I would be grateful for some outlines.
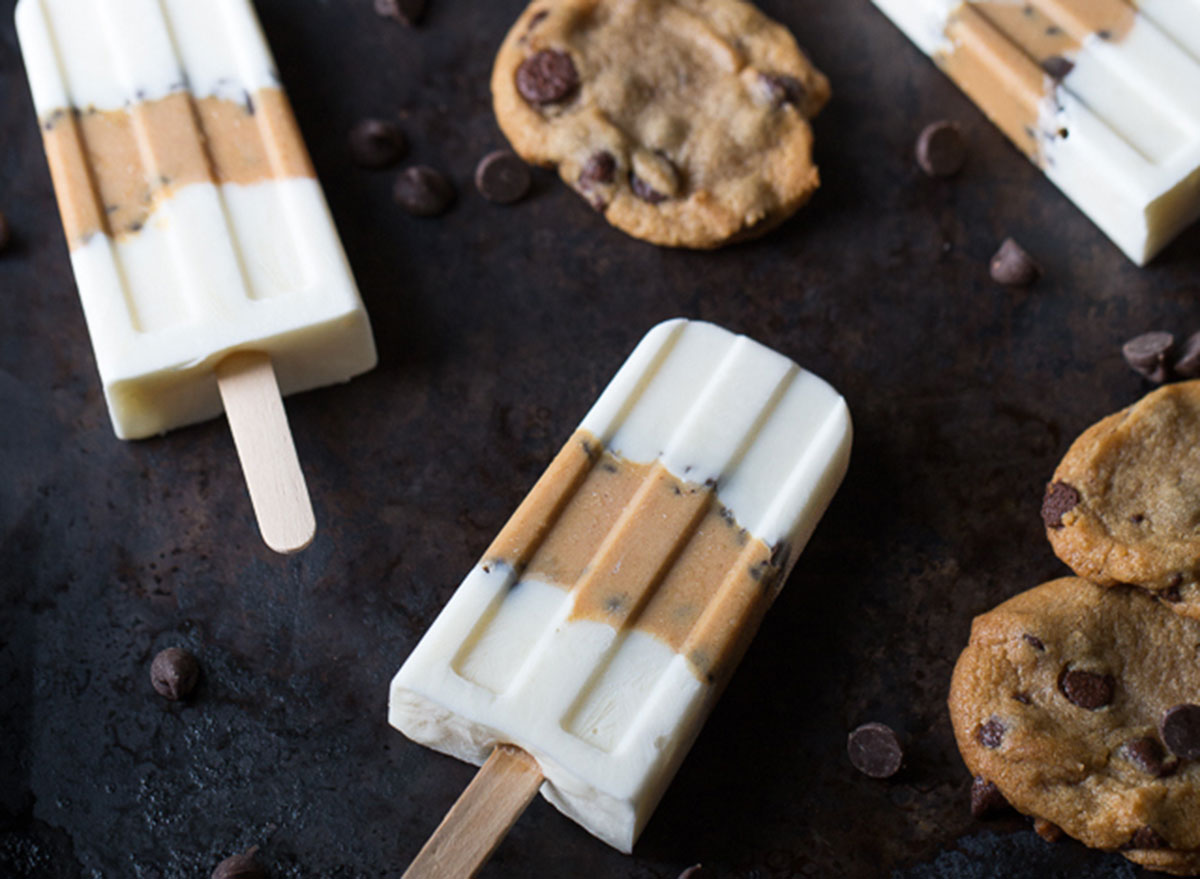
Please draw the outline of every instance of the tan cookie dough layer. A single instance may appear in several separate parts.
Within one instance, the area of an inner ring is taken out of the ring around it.
[[[1055,553],[1079,575],[1104,585],[1129,583],[1155,592],[1180,612],[1200,619],[1200,380],[1161,387],[1130,407],[1100,421],[1077,438],[1056,470],[1047,494],[1047,506],[1055,493],[1070,497],[1073,489],[1079,502],[1062,513],[1057,525],[1051,515],[1046,531]]]
[[[718,502],[712,487],[682,481],[659,464],[627,461],[603,450],[597,438],[578,430],[486,553],[485,564],[506,563],[528,578],[576,591],[571,618],[595,620],[619,628],[631,627],[652,635],[687,657],[698,678],[711,681],[732,669],[775,595],[785,560],[772,557],[772,550],[737,524],[732,513]]]
[[[788,31],[742,0],[534,0],[513,27],[498,54],[491,82],[497,121],[518,153],[529,162],[557,166],[564,181],[581,192],[613,225],[634,236],[660,245],[709,248],[768,230],[796,211],[819,185],[811,154],[812,136],[808,121],[829,99],[828,81],[806,60]],[[577,69],[580,86],[561,100],[535,106],[522,96],[516,82],[521,64],[543,49],[567,53]],[[615,162],[611,182],[590,182],[585,171],[593,157],[607,153]],[[634,192],[635,175],[663,198],[655,204]],[[786,100],[779,77],[795,84]]]
[[[957,661],[948,702],[958,746],[970,771],[993,782],[1018,811],[1054,822],[1070,835],[1095,848],[1120,851],[1132,861],[1160,870],[1188,876],[1200,869],[1200,761],[1183,761],[1161,778],[1131,758],[1127,743],[1150,737],[1158,742],[1157,725],[1165,710],[1184,703],[1200,703],[1200,623],[1170,612],[1148,595],[1133,589],[1104,589],[1075,577],[1045,583],[1004,603],[973,621],[970,643]],[[1092,711],[1067,699],[1062,683],[1064,670],[1111,677],[1111,700]],[[1147,827],[1168,847],[1127,849],[1134,837],[1154,839]]]
[[[1088,38],[1118,43],[1134,25],[1136,10],[1124,0],[1034,0],[1018,3],[995,0],[973,0],[958,7],[948,18],[945,31],[950,47],[934,59],[1011,140],[1036,163],[1043,165],[1043,145],[1039,136],[1039,117],[1044,100],[1055,92],[1057,84],[1050,71],[1065,69],[1062,64],[1075,58]]]
[[[242,102],[213,97],[196,100],[187,92],[175,92],[161,99],[135,104],[130,108],[109,111],[59,110],[42,121],[43,139],[69,245],[73,250],[99,231],[119,240],[140,230],[158,206],[184,185],[207,182],[250,184],[266,180],[315,176],[285,94],[277,89],[261,89]]]

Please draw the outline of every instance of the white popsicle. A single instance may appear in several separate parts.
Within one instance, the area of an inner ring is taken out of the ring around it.
[[[875,4],[956,82],[1044,173],[1135,262],[1145,264],[1200,215],[1200,0],[875,0]]]
[[[222,413],[218,366],[236,351],[269,356],[268,369],[242,375],[261,376],[275,396],[344,381],[375,366],[376,353],[368,319],[250,0],[18,0],[16,22],[80,295],[114,429],[122,439],[147,437]],[[247,473],[266,538],[273,542],[263,508],[280,482],[291,480],[287,503],[308,502],[287,430],[264,455],[242,455],[267,462],[272,473]],[[240,444],[264,431],[234,431]],[[283,543],[305,542],[301,534],[277,535]]]
[[[392,682],[389,720],[414,741],[481,765],[499,744],[514,744],[532,756],[545,779],[540,791],[551,803],[604,841],[628,853],[648,820],[768,607],[840,484],[848,463],[852,430],[845,401],[824,381],[756,342],[709,324],[676,320],[655,327],[638,346],[488,551],[462,584]],[[410,875],[444,875],[414,868]]]

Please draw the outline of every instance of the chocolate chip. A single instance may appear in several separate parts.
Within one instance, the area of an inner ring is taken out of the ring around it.
[[[1051,843],[1056,842],[1062,838],[1063,834],[1063,830],[1056,824],[1045,819],[1035,817],[1033,825],[1034,831],[1044,840]]]
[[[1016,692],[1011,696],[1014,700],[1024,705],[1032,705],[1032,699],[1030,695],[1024,692]]]
[[[608,184],[613,182],[617,166],[616,158],[609,151],[599,151],[592,154],[584,165],[579,176],[579,184],[584,187],[588,187],[598,184]]]
[[[891,777],[898,772],[903,761],[903,750],[898,736],[891,728],[881,723],[871,722],[859,726],[848,735],[847,750],[850,761],[854,767],[867,776],[880,779]]]
[[[979,743],[986,748],[993,749],[999,748],[1003,741],[1006,729],[1003,723],[996,717],[993,717],[979,727],[976,736]]]
[[[1190,704],[1182,704],[1166,710],[1161,720],[1159,729],[1161,737],[1167,748],[1174,754],[1183,759],[1191,760],[1200,759],[1200,705]]]
[[[1125,342],[1122,348],[1123,357],[1131,368],[1150,380],[1160,384],[1168,379],[1170,368],[1168,360],[1175,347],[1175,340],[1173,334],[1157,331],[1142,334]]]
[[[1041,269],[1021,245],[1011,238],[1006,238],[992,259],[990,265],[990,273],[993,280],[1007,286],[1029,286],[1041,275]]]
[[[426,0],[375,0],[375,10],[378,15],[394,19],[408,26],[414,26],[425,12]]]
[[[916,154],[917,162],[925,173],[932,177],[951,177],[960,171],[966,159],[966,144],[960,128],[955,122],[939,121],[930,124],[921,131],[916,143]]]
[[[11,242],[11,229],[7,219],[4,214],[0,211],[0,252],[3,252]]]
[[[505,150],[498,150],[487,155],[478,164],[475,174],[475,184],[481,194],[490,201],[500,204],[510,204],[520,200],[528,193],[532,182],[531,174],[528,166],[512,152]]]
[[[447,178],[435,169],[425,166],[415,166],[406,169],[397,176],[393,189],[393,197],[397,204],[412,215],[424,217],[430,217],[444,213],[453,203],[455,196],[454,188]]]
[[[1098,710],[1111,704],[1115,691],[1115,679],[1110,675],[1080,670],[1064,668],[1059,678],[1059,688],[1067,699],[1073,704],[1087,710]]]
[[[1047,487],[1041,509],[1041,516],[1046,527],[1053,529],[1059,529],[1063,527],[1062,516],[1076,507],[1081,502],[1081,497],[1078,491],[1070,485],[1061,481],[1056,481]]]
[[[187,651],[177,647],[172,647],[159,652],[153,659],[150,672],[151,682],[155,690],[164,697],[172,701],[179,701],[187,698],[194,689],[199,677],[200,667],[195,657]]]
[[[348,140],[351,157],[356,164],[364,168],[375,169],[392,166],[402,159],[407,149],[407,142],[403,133],[397,125],[384,120],[369,118],[359,122],[351,129]]]
[[[1047,58],[1042,62],[1042,67],[1045,72],[1054,79],[1058,81],[1065,79],[1075,66],[1073,62],[1061,56],[1054,55]]]
[[[218,864],[211,875],[211,879],[265,879],[266,873],[257,861],[255,857],[259,847],[255,846],[245,852],[231,856]]]
[[[1136,831],[1125,848],[1132,849],[1162,849],[1170,847],[1168,842],[1150,826],[1144,826]]]
[[[579,85],[579,76],[573,60],[567,53],[557,50],[541,50],[528,58],[521,64],[516,73],[516,85],[519,93],[531,104],[543,105],[562,101],[574,93]]]
[[[635,195],[640,199],[650,204],[656,205],[666,201],[667,196],[659,192],[635,174],[632,174],[630,179],[631,187]]]
[[[1152,737],[1142,737],[1125,743],[1122,749],[1127,759],[1145,773],[1154,777],[1164,777],[1173,773],[1177,768],[1177,763],[1166,761],[1166,751],[1158,740]]]
[[[1181,378],[1190,379],[1200,377],[1200,331],[1190,336],[1184,344],[1182,351],[1173,366],[1174,373]]]
[[[807,88],[801,80],[790,75],[761,73],[760,79],[767,91],[770,101],[774,106],[779,107],[789,104],[798,108],[802,108],[807,96]]]
[[[976,776],[971,787],[971,813],[974,818],[979,819],[1011,808],[1011,806],[995,784],[981,776]]]
[[[1038,651],[1045,651],[1045,644],[1036,636],[1025,632],[1022,637],[1028,643]]]

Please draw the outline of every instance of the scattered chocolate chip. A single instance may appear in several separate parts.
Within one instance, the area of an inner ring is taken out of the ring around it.
[[[704,879],[705,873],[701,864],[696,864],[686,869],[679,875],[678,879]]]
[[[1042,62],[1042,67],[1045,72],[1054,79],[1058,81],[1065,79],[1075,66],[1073,62],[1061,56],[1054,55],[1047,58]]]
[[[426,0],[375,0],[374,6],[377,14],[383,17],[391,18],[408,26],[412,26],[416,24],[424,13],[426,5]]]
[[[807,89],[803,82],[797,78],[789,75],[761,73],[760,79],[766,89],[772,104],[777,107],[789,104],[801,109],[807,96]]]
[[[0,252],[3,252],[11,242],[11,228],[4,214],[0,211]]]
[[[1041,269],[1025,249],[1012,238],[1006,238],[990,262],[990,273],[993,280],[1007,286],[1029,286],[1041,275]]]
[[[1006,729],[1003,723],[997,717],[993,717],[979,727],[976,736],[979,743],[983,746],[990,749],[996,749],[1002,744]]]
[[[1140,524],[1144,522],[1146,517],[1143,513],[1136,513],[1129,516],[1129,521],[1133,524]]]
[[[1190,704],[1183,704],[1168,709],[1161,718],[1159,731],[1162,739],[1167,748],[1178,757],[1189,760],[1200,759],[1200,705]]]
[[[926,126],[921,132],[916,143],[916,159],[923,171],[931,177],[949,177],[959,173],[966,159],[966,143],[959,126],[955,123],[947,121],[937,121]]]
[[[425,166],[415,166],[406,169],[398,175],[393,187],[393,196],[396,203],[409,213],[416,216],[429,217],[444,213],[454,201],[455,195],[453,186],[447,178],[435,169]]]
[[[974,818],[979,819],[1011,808],[1011,806],[995,784],[981,776],[976,776],[971,787],[971,813]]]
[[[1145,773],[1154,777],[1164,777],[1173,773],[1177,768],[1177,763],[1166,761],[1166,751],[1158,740],[1152,737],[1144,737],[1131,740],[1123,745],[1123,751],[1127,759]]]
[[[200,669],[198,661],[192,654],[182,648],[172,647],[161,651],[153,659],[150,672],[151,682],[156,692],[171,701],[179,701],[185,699],[192,693],[198,680]]]
[[[231,856],[219,863],[212,873],[211,879],[265,879],[266,873],[256,859],[258,847],[254,846],[245,852]]]
[[[1181,378],[1190,379],[1200,377],[1200,332],[1192,335],[1187,339],[1179,356],[1173,366],[1174,373]]]
[[[875,721],[861,725],[848,735],[847,748],[849,758],[854,767],[867,776],[880,779],[889,778],[898,772],[903,761],[903,750],[898,736],[891,728],[884,724]]]
[[[632,174],[630,178],[631,187],[635,195],[640,199],[652,205],[656,205],[666,201],[667,196],[659,192],[635,174]]]
[[[1063,830],[1056,824],[1045,819],[1035,817],[1033,825],[1034,831],[1044,840],[1051,843],[1056,842],[1062,838],[1063,834]]]
[[[1183,600],[1181,591],[1179,585],[1170,586],[1160,594],[1161,599],[1169,604],[1178,604]]]
[[[1022,637],[1026,642],[1039,651],[1045,651],[1045,644],[1036,636],[1025,632]]]
[[[1170,847],[1168,842],[1150,826],[1144,826],[1136,831],[1125,848],[1132,849],[1162,849]]]
[[[475,174],[475,184],[481,194],[490,201],[500,204],[510,204],[520,200],[528,193],[532,183],[532,178],[528,165],[510,151],[498,150],[487,155],[478,164]]]
[[[1102,674],[1081,670],[1064,668],[1059,678],[1059,688],[1067,699],[1073,704],[1087,710],[1098,710],[1111,704],[1115,693],[1115,680],[1112,675]]]
[[[1029,694],[1022,692],[1015,692],[1012,696],[1013,699],[1023,705],[1032,705],[1032,699]]]
[[[584,165],[579,176],[579,184],[585,188],[598,184],[608,184],[613,182],[617,166],[616,158],[609,151],[599,151],[592,154]]]
[[[531,104],[543,105],[562,101],[574,93],[579,85],[579,76],[573,60],[566,52],[548,49],[539,51],[523,61],[516,72],[516,85],[519,93]]]
[[[407,150],[407,142],[403,133],[396,124],[383,120],[368,118],[356,124],[351,130],[348,138],[351,157],[356,164],[364,168],[377,169],[392,166],[402,159]]]
[[[1175,340],[1172,334],[1165,332],[1148,332],[1133,338],[1123,344],[1122,351],[1123,357],[1131,368],[1152,381],[1161,384],[1169,378],[1170,366],[1168,361],[1175,348]]]
[[[1046,527],[1053,529],[1059,529],[1063,527],[1062,516],[1077,506],[1081,500],[1080,494],[1073,486],[1061,481],[1056,481],[1047,487],[1041,509],[1041,516]]]

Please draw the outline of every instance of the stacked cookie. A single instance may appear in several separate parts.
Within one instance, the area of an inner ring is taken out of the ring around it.
[[[1041,513],[1054,551],[1078,575],[1046,583],[1007,601],[974,621],[970,641],[954,669],[949,705],[959,749],[976,780],[974,805],[980,809],[1001,798],[1045,827],[1055,826],[1092,847],[1118,851],[1144,867],[1178,875],[1200,874],[1200,380],[1165,387],[1091,427],[1074,442],[1047,489]]]

